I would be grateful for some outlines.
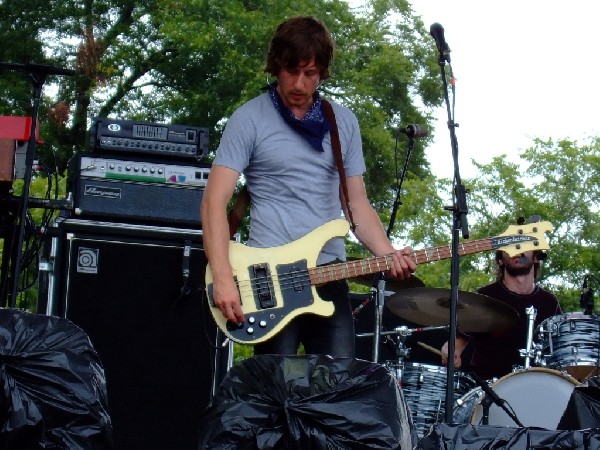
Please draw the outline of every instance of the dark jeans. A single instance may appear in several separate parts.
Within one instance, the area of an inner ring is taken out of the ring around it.
[[[317,287],[317,291],[321,299],[334,302],[335,310],[332,316],[324,317],[313,314],[303,314],[295,318],[280,332],[270,339],[254,346],[254,355],[265,354],[293,355],[297,354],[298,346],[302,342],[306,354],[319,354],[337,357],[355,357],[355,340],[354,323],[349,296],[349,289],[346,281],[336,281]]]

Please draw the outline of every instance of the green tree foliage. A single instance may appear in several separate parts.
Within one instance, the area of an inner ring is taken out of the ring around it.
[[[522,164],[518,165],[507,161],[505,156],[495,157],[489,165],[477,165],[482,176],[472,181],[472,209],[478,218],[477,230],[499,231],[503,223],[514,223],[518,216],[528,217],[537,213],[553,224],[554,230],[548,237],[550,248],[540,281],[558,294],[564,308],[579,309],[578,304],[579,287],[585,274],[599,274],[600,258],[597,251],[600,240],[600,218],[599,213],[600,201],[600,138],[591,138],[588,142],[581,144],[566,139],[558,141],[535,139],[533,146],[521,154]]]
[[[478,178],[463,180],[468,189],[468,207],[469,239],[460,238],[460,242],[497,236],[522,217],[526,219],[533,215],[541,215],[543,220],[550,221],[555,229],[545,236],[550,247],[540,275],[540,283],[558,295],[564,311],[582,310],[579,301],[583,279],[586,274],[590,274],[590,285],[598,298],[600,265],[598,250],[600,239],[599,192],[600,138],[590,138],[588,142],[580,144],[566,139],[556,141],[535,139],[531,147],[522,152],[516,162],[511,162],[505,154],[494,158],[488,165],[472,161],[480,173]],[[446,179],[408,177],[400,196],[401,204],[394,220],[397,246],[409,244],[415,249],[451,245],[453,227],[452,204],[452,183]],[[493,251],[460,257],[459,289],[469,292],[496,279],[496,267]],[[443,260],[419,265],[415,274],[429,287],[450,288],[450,260]],[[351,257],[367,257],[367,252],[358,244],[349,238],[347,247]],[[390,221],[390,209],[378,211],[385,225]],[[353,290],[363,293],[366,289],[353,283]]]
[[[520,162],[510,162],[505,155],[498,156],[487,165],[473,161],[480,174],[477,178],[463,181],[469,190],[468,197],[470,239],[498,236],[509,226],[516,224],[519,217],[528,218],[533,215],[539,215],[555,227],[546,237],[550,247],[540,277],[540,283],[557,294],[565,311],[581,310],[579,303],[580,290],[584,276],[589,273],[597,278],[600,271],[600,258],[597,251],[600,240],[600,179],[600,139],[592,138],[587,142],[582,144],[564,139],[558,141],[534,139],[532,147],[520,153]],[[441,198],[449,198],[451,192],[449,180],[415,180],[413,185],[407,184],[406,207],[430,204],[420,212],[401,208],[398,228],[405,229],[405,242],[413,243],[415,248],[450,243],[452,219],[449,212],[442,209]],[[496,267],[492,251],[460,258],[460,289],[471,291],[495,279]],[[432,263],[418,267],[417,274],[428,287],[450,287],[450,264],[446,261]],[[600,288],[596,280],[592,286],[597,293]]]
[[[386,205],[390,187],[394,181],[393,163],[396,128],[405,123],[430,123],[428,109],[441,103],[440,82],[436,81],[436,63],[435,48],[419,17],[413,16],[409,3],[402,0],[374,0],[353,11],[346,2],[338,0],[283,1],[279,0],[217,2],[212,0],[151,0],[144,2],[126,0],[2,0],[0,6],[4,21],[0,28],[4,38],[11,46],[0,47],[0,60],[41,62],[77,69],[75,77],[50,77],[57,94],[45,98],[42,113],[42,136],[54,150],[41,149],[41,159],[63,171],[73,152],[87,149],[86,132],[94,116],[209,126],[211,150],[217,147],[224,122],[237,106],[260,93],[267,80],[263,71],[268,42],[276,25],[289,16],[308,14],[321,18],[331,30],[337,42],[334,76],[323,85],[325,95],[354,109],[361,122],[369,172],[375,174],[368,184],[373,201]],[[7,95],[0,103],[0,113],[28,115],[27,81],[20,80],[19,89],[13,87],[18,76],[12,74],[10,80],[3,80],[0,85]],[[420,176],[427,176],[429,166],[422,153],[427,140],[421,140],[415,147],[410,169]]]
[[[86,134],[94,116],[207,126],[210,131],[210,149],[215,151],[225,122],[234,109],[259,93],[268,80],[263,70],[268,43],[275,26],[285,18],[308,13],[324,20],[338,43],[332,78],[321,86],[325,96],[353,108],[360,121],[368,171],[365,177],[369,196],[386,225],[394,220],[390,235],[394,241],[418,248],[451,244],[451,182],[431,177],[423,151],[428,139],[416,142],[401,191],[395,192],[406,154],[406,138],[396,130],[407,123],[431,124],[430,110],[443,102],[435,45],[406,0],[371,0],[355,10],[342,0],[234,0],[222,2],[197,0],[0,0],[1,31],[0,60],[13,63],[35,62],[76,69],[75,77],[48,76],[40,114],[40,137],[46,142],[38,148],[40,162],[62,175],[73,152],[88,149]],[[471,239],[495,236],[519,218],[539,213],[556,227],[549,237],[551,249],[542,274],[542,283],[558,292],[564,309],[575,309],[582,278],[586,273],[599,274],[598,237],[598,139],[582,145],[564,139],[558,142],[535,140],[533,147],[522,154],[519,165],[499,156],[488,165],[476,164],[481,176],[467,181]],[[4,71],[0,75],[0,115],[31,115],[31,80],[23,73]],[[495,267],[491,252],[460,258],[460,289],[472,290],[494,279]],[[450,261],[419,265],[416,273],[429,287],[449,287]],[[349,254],[364,257],[364,249],[348,239]]]

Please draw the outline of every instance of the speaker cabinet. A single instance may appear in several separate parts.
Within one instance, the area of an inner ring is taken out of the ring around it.
[[[196,449],[199,439],[197,434],[201,415],[211,398],[213,389],[227,369],[230,350],[223,344],[223,337],[214,324],[204,294],[204,276],[206,260],[199,231],[149,227],[67,219],[60,224],[53,243],[55,250],[55,277],[46,307],[51,312],[68,318],[87,332],[102,361],[105,370],[110,414],[113,424],[115,449]]]

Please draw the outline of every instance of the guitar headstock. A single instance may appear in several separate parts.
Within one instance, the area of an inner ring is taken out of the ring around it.
[[[492,247],[497,250],[505,251],[510,257],[515,256],[526,251],[547,250],[550,248],[545,237],[545,233],[552,231],[555,227],[548,221],[542,221],[520,225],[511,225],[502,233],[492,240]]]

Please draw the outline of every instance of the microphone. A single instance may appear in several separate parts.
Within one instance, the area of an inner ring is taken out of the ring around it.
[[[434,39],[439,52],[442,57],[450,64],[450,48],[445,40],[444,33],[444,29],[441,24],[436,22],[431,25],[430,30],[431,35]]]
[[[478,386],[480,386],[486,395],[489,396],[493,403],[502,408],[507,415],[520,427],[523,427],[523,425],[518,418],[514,413],[509,407],[507,401],[499,397],[496,392],[492,389],[486,381],[482,379],[478,374],[474,372],[470,372],[472,377]],[[486,413],[484,409],[484,417]],[[488,425],[485,422],[484,425]]]
[[[428,131],[426,127],[421,125],[415,124],[410,124],[405,127],[400,129],[399,132],[406,134],[410,139],[416,138],[420,138],[428,136]]]
[[[495,404],[501,407],[505,402],[505,400],[500,398],[496,393],[489,385],[486,380],[485,382],[476,372],[471,372],[471,375],[475,381],[477,385],[481,387],[485,394],[489,395]]]

